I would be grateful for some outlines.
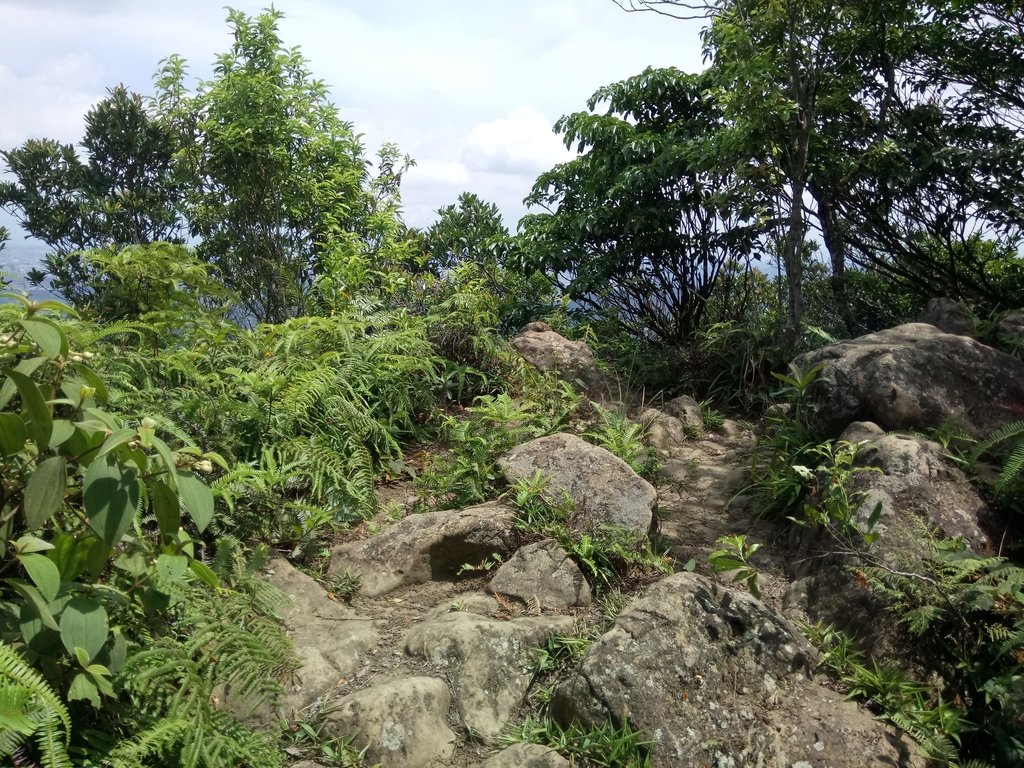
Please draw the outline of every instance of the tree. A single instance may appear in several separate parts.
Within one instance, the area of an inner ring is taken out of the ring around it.
[[[0,205],[11,211],[28,233],[46,243],[52,250],[45,260],[52,288],[77,305],[89,304],[92,296],[88,286],[95,271],[79,251],[111,245],[120,246],[164,241],[181,242],[182,223],[177,210],[183,188],[174,179],[174,154],[177,149],[175,135],[147,112],[140,96],[118,85],[85,115],[85,132],[81,144],[86,156],[82,160],[72,146],[47,139],[31,140],[18,148],[0,153],[16,180],[0,184]]]
[[[466,260],[491,261],[500,265],[504,264],[512,245],[511,237],[500,216],[497,205],[486,202],[471,192],[463,192],[455,204],[442,207],[437,212],[438,218],[424,233],[424,247],[429,255],[431,269],[437,273],[451,269]]]
[[[530,265],[544,270],[578,305],[602,312],[630,335],[669,344],[686,343],[702,325],[708,301],[726,264],[737,262],[745,266],[753,254],[756,239],[755,224],[765,202],[752,188],[742,186],[714,141],[722,127],[722,113],[709,94],[710,83],[705,76],[687,75],[675,69],[647,69],[640,75],[599,89],[587,104],[590,110],[563,117],[554,127],[564,134],[567,147],[577,146],[580,156],[541,175],[526,201],[549,211],[523,218],[523,249]]]
[[[200,240],[197,250],[200,257],[217,267],[226,284],[237,292],[245,310],[258,321],[278,322],[303,312],[304,296],[335,251],[359,250],[377,202],[370,187],[363,147],[351,124],[341,121],[323,83],[313,78],[299,50],[285,48],[276,30],[281,14],[271,9],[253,18],[232,9],[227,17],[235,38],[231,49],[216,61],[214,79],[201,84],[193,96],[184,87],[185,65],[179,57],[167,59],[159,76],[157,101],[167,121],[181,130],[183,170],[192,181],[184,206],[191,234]]]

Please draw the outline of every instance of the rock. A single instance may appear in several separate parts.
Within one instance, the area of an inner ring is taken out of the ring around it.
[[[405,652],[429,662],[452,683],[461,717],[472,732],[486,739],[498,736],[518,706],[522,703],[532,678],[531,665],[535,650],[554,634],[571,632],[575,620],[568,616],[543,616],[519,618],[505,621],[464,611],[449,611],[440,615],[434,615],[410,630],[406,635]]]
[[[354,747],[366,750],[364,757],[368,764],[379,764],[380,768],[418,768],[436,765],[451,756],[455,749],[456,736],[448,727],[447,716],[451,701],[448,685],[442,680],[430,677],[407,677],[373,686],[348,695],[331,703],[329,710],[325,710],[324,729],[328,736],[346,740],[351,739]]]
[[[695,765],[732,766],[782,766],[805,765],[850,768],[925,764],[911,756],[911,745],[843,697],[806,677],[812,649],[791,625],[748,594],[724,588],[698,575],[680,572],[657,583],[616,618],[615,626],[594,644],[575,675],[557,688],[551,704],[554,717],[564,724],[574,721],[593,726],[611,719],[620,726],[625,718],[651,741],[652,768],[688,768]]]
[[[995,329],[995,338],[1001,349],[1013,353],[1018,353],[1024,344],[1024,310],[1015,310],[1006,313],[997,323]]]
[[[964,473],[943,458],[941,445],[920,437],[894,434],[880,434],[862,442],[855,464],[880,470],[856,473],[847,484],[849,494],[863,494],[856,518],[862,529],[878,503],[882,505],[880,520],[873,531],[881,535],[867,550],[871,561],[901,571],[913,571],[929,553],[932,534],[936,531],[947,537],[960,536],[976,551],[990,551],[993,542],[986,530],[988,508]],[[825,557],[821,556],[835,549],[834,541],[812,538],[792,561],[804,564],[795,570],[798,577],[784,598],[784,613],[790,618],[813,622],[824,621],[856,637],[872,658],[901,657],[914,665],[914,649],[889,608],[889,600],[879,591],[864,588],[847,567],[861,564],[856,558],[836,555]],[[871,434],[874,424],[862,424],[855,430],[861,434]],[[891,616],[893,620],[879,621],[879,616]]]
[[[664,453],[671,454],[687,441],[687,433],[684,424],[678,418],[663,413],[655,409],[651,408],[644,411],[640,416],[638,421],[646,426],[646,431],[644,435],[644,442],[648,447]]]
[[[726,418],[715,431],[719,435],[728,442],[733,442],[738,441],[750,436],[750,432],[735,420]]]
[[[533,476],[539,470],[550,478],[549,489],[555,493],[568,492],[575,503],[577,527],[582,528],[604,524],[612,524],[646,535],[650,529],[657,496],[654,487],[641,478],[623,461],[606,450],[588,443],[575,435],[560,433],[534,440],[514,448],[498,460],[498,465],[510,483]]]
[[[925,310],[916,321],[920,323],[930,324],[945,333],[957,335],[970,336],[974,334],[976,326],[976,318],[969,308],[961,302],[946,298],[932,298],[928,302]]]
[[[841,441],[856,443],[873,440],[886,434],[884,430],[876,424],[866,421],[859,421],[849,424],[839,437]]]
[[[695,399],[687,395],[683,395],[675,398],[666,403],[662,410],[668,415],[678,418],[683,424],[700,429],[704,429],[704,423],[699,404]]]
[[[880,541],[882,548],[904,551],[920,542],[919,532],[908,530],[906,525],[892,527],[897,518],[915,514],[946,537],[962,537],[974,551],[983,552],[992,546],[992,541],[983,529],[988,506],[977,493],[967,476],[944,457],[941,444],[916,436],[892,434],[879,436],[862,444],[857,455],[857,464],[878,468],[880,472],[862,472],[855,475],[848,485],[850,493],[866,493],[858,516],[865,519],[879,502],[883,507],[881,522],[876,530],[882,534]],[[892,528],[892,535],[886,536],[887,528]],[[898,530],[901,540],[893,540]]]
[[[481,763],[479,768],[571,768],[571,763],[551,748],[539,744],[519,743],[504,750]]]
[[[499,567],[485,589],[489,592],[515,598],[526,604],[534,598],[543,607],[561,611],[574,607],[588,607],[591,603],[592,597],[590,587],[577,565],[552,538],[520,548],[510,560]]]
[[[804,371],[822,363],[824,367],[809,391],[810,409],[806,410],[810,425],[827,436],[837,436],[853,421],[872,421],[885,430],[929,430],[953,421],[977,438],[1019,418],[1024,399],[1024,362],[967,337],[943,333],[930,325],[910,323],[855,339],[836,343],[798,357],[795,364]]]
[[[531,322],[509,342],[527,363],[543,373],[552,373],[564,380],[581,387],[588,394],[594,397],[605,397],[610,391],[608,379],[598,366],[591,350],[584,342],[571,341],[554,331],[545,322]]]
[[[378,634],[370,619],[358,616],[349,608],[329,599],[324,589],[309,576],[297,570],[282,558],[275,558],[269,563],[264,579],[284,594],[288,600],[278,611],[294,644],[296,654],[301,664],[296,680],[285,685],[284,693],[274,707],[264,703],[255,705],[234,698],[229,690],[225,691],[228,709],[254,726],[267,725],[275,719],[296,720],[299,712],[327,694],[342,680],[353,677],[366,664],[366,654],[378,645]]]
[[[499,504],[487,504],[456,511],[442,511],[417,514],[405,518],[371,538],[339,545],[333,550],[329,570],[330,574],[350,573],[359,576],[359,593],[365,596],[378,596],[401,586],[435,580],[455,580],[458,568],[465,563],[478,563],[496,553],[506,558],[518,548],[518,538],[512,509]]]

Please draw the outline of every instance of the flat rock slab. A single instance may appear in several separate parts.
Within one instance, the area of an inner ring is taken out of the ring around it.
[[[485,739],[493,738],[501,732],[526,695],[532,676],[530,669],[535,650],[553,635],[571,632],[575,620],[568,616],[546,616],[526,617],[505,621],[465,611],[454,610],[446,613],[435,613],[406,633],[405,653],[425,660],[452,682],[461,716],[470,730]]]
[[[929,430],[951,421],[978,438],[1020,418],[1024,405],[1024,362],[970,338],[944,332],[924,323],[910,323],[850,340],[838,342],[798,357],[794,363],[804,371],[820,364],[824,366],[808,393],[813,407],[805,411],[811,426],[829,436],[837,436],[853,421],[872,421],[886,430]]]
[[[515,598],[524,603],[537,602],[539,607],[560,611],[575,607],[585,607],[591,605],[592,597],[590,587],[578,566],[552,538],[520,548],[508,561],[498,568],[486,588],[488,592]]]
[[[359,594],[370,597],[381,595],[402,586],[430,581],[450,581],[455,579],[460,566],[467,563],[476,564],[495,554],[506,558],[517,550],[519,537],[515,528],[513,510],[503,505],[491,504],[473,507],[458,511],[442,511],[417,514],[405,518],[371,538],[340,545],[333,550],[328,572],[333,575],[350,574],[359,576]]]
[[[557,494],[565,491],[572,497],[578,519],[592,525],[611,524],[645,535],[649,532],[657,497],[654,487],[635,473],[626,463],[603,448],[591,444],[572,434],[560,433],[536,439],[516,447],[499,459],[498,465],[510,483],[533,477],[538,470],[550,478],[549,490]]]
[[[481,763],[479,768],[571,768],[571,763],[551,748],[539,744],[519,743],[508,748]]]
[[[678,573],[654,585],[617,618],[615,626],[595,643],[574,676],[557,688],[551,706],[558,721],[597,725],[609,719],[620,725],[624,719],[650,739],[653,768],[688,768],[695,765],[732,766],[829,766],[833,768],[924,765],[912,757],[912,746],[836,693],[806,678],[810,647],[789,624],[746,593],[726,589],[696,574]]]
[[[379,639],[378,633],[370,619],[357,615],[353,610],[330,599],[324,589],[312,578],[296,569],[282,558],[275,558],[269,564],[264,574],[265,580],[282,592],[288,600],[277,610],[292,640],[301,665],[297,679],[285,685],[284,693],[273,707],[264,703],[255,707],[229,697],[229,708],[237,715],[255,725],[265,725],[276,719],[295,720],[301,711],[353,676],[365,665],[368,652],[377,647]]]
[[[352,739],[356,749],[366,749],[365,758],[368,765],[379,764],[380,768],[425,768],[436,765],[451,756],[455,751],[456,737],[448,726],[447,716],[451,701],[448,685],[442,680],[431,677],[407,677],[376,685],[336,700],[325,713],[324,728],[328,735],[342,739]]]

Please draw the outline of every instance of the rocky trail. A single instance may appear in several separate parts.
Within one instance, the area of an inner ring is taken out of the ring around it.
[[[714,430],[704,428],[694,401],[683,397],[635,417],[648,426],[646,441],[664,460],[653,488],[613,455],[568,433],[541,438],[514,449],[498,463],[510,482],[541,469],[600,520],[648,534],[671,556],[678,570],[609,605],[606,595],[594,595],[578,567],[553,540],[525,542],[514,524],[515,510],[501,499],[468,510],[412,513],[409,489],[400,485],[381,489],[390,502],[371,536],[336,546],[325,582],[359,587],[348,599],[328,590],[279,559],[267,576],[292,602],[284,616],[303,664],[299,679],[279,704],[276,717],[322,723],[322,738],[352,739],[369,764],[384,768],[565,766],[571,763],[546,747],[502,742],[502,736],[545,704],[557,722],[596,725],[626,722],[649,741],[653,768],[684,766],[822,768],[925,765],[912,741],[836,691],[824,677],[812,675],[818,653],[790,620],[828,618],[860,620],[874,649],[886,648],[888,623],[876,620],[885,607],[851,583],[842,560],[825,560],[776,526],[754,518],[744,493],[756,439],[750,430],[728,419]],[[886,532],[879,562],[915,547],[921,521],[982,548],[990,543],[980,523],[985,507],[962,472],[943,459],[941,446],[920,436],[890,434],[876,424],[853,421],[843,433],[877,471],[859,473],[856,488],[883,511],[879,528]],[[759,572],[761,600],[711,570],[707,560],[719,536],[742,533],[762,546],[753,561]],[[587,637],[587,652],[555,675],[537,672],[538,650],[554,637]],[[882,374],[901,344],[953,345],[972,341],[920,325],[880,341]],[[488,562],[492,567],[460,577],[460,565]],[[1024,380],[1018,361],[997,360],[1015,371],[1010,387]],[[967,365],[976,367],[979,350],[974,345]],[[863,362],[866,344],[854,349]]]

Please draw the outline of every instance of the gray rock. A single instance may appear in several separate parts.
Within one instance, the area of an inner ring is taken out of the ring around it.
[[[534,657],[534,650],[553,634],[571,632],[574,620],[567,616],[526,617],[505,621],[464,611],[448,611],[413,627],[406,635],[405,653],[424,659],[451,681],[463,721],[473,732],[486,739],[492,738],[501,732],[525,696],[532,677],[529,667]]]
[[[248,702],[234,698],[229,689],[224,692],[229,710],[254,725],[265,725],[276,719],[295,720],[299,712],[330,692],[339,682],[352,677],[365,665],[367,653],[378,646],[378,633],[371,620],[357,615],[351,609],[328,598],[324,589],[309,576],[297,570],[282,558],[276,558],[269,563],[264,578],[284,594],[287,600],[278,611],[292,640],[301,665],[296,679],[284,685],[284,694],[273,704]]]
[[[975,333],[977,319],[968,307],[962,303],[948,298],[933,298],[928,301],[925,311],[917,318],[917,322],[933,325],[942,332],[951,334],[969,336]]]
[[[519,743],[504,750],[481,763],[479,768],[570,768],[571,763],[551,748],[539,744]]]
[[[562,611],[573,607],[588,607],[591,603],[592,597],[590,587],[577,565],[552,538],[520,548],[510,560],[499,567],[485,589],[489,592],[515,598],[526,603],[536,598],[541,607]]]
[[[380,768],[423,768],[436,765],[454,754],[456,738],[448,726],[447,717],[451,701],[448,685],[442,680],[430,677],[407,677],[376,685],[351,694],[331,703],[329,710],[325,710],[324,729],[327,735],[342,739],[352,739],[356,749],[366,749],[365,758],[368,764],[379,764]]]
[[[620,725],[625,719],[652,741],[651,754],[653,768],[688,768],[695,765],[786,766],[797,764],[837,767],[924,765],[911,756],[911,745],[839,695],[806,678],[806,670],[813,651],[790,624],[747,594],[726,589],[696,574],[678,573],[654,585],[619,616],[614,627],[595,643],[574,676],[556,689],[551,708],[558,721],[597,725],[609,719]]]
[[[643,442],[649,447],[667,454],[672,454],[681,446],[685,444],[688,439],[686,429],[682,421],[674,416],[670,416],[655,409],[651,408],[644,411],[639,418],[639,422],[647,427]]]
[[[589,347],[583,342],[571,341],[554,331],[546,323],[532,322],[510,341],[511,345],[527,363],[543,373],[552,373],[564,380],[579,386],[592,397],[605,397],[610,391],[608,379],[599,368]]]
[[[1018,409],[1024,401],[1024,362],[967,337],[943,333],[932,326],[912,323],[834,344],[796,358],[795,364],[805,371],[818,364],[825,365],[809,392],[812,407],[808,419],[812,426],[828,436],[837,436],[853,421],[872,421],[885,430],[928,430],[953,421],[977,438],[1021,417]]]
[[[995,329],[995,338],[1000,347],[1006,351],[1016,353],[1024,346],[1024,310],[1013,310],[1005,314],[997,323]]]
[[[439,511],[408,516],[371,538],[339,545],[332,551],[329,574],[351,573],[360,577],[359,593],[366,596],[377,596],[404,585],[435,581],[454,580],[460,565],[467,563],[477,563],[496,553],[506,558],[518,548],[518,538],[511,509],[503,505],[488,504],[457,511]]]
[[[878,530],[882,535],[880,541],[882,548],[903,551],[919,543],[919,534],[906,530],[906,525],[892,526],[898,518],[914,514],[947,537],[962,537],[974,551],[984,551],[993,543],[983,528],[988,507],[978,494],[967,476],[944,457],[941,444],[916,436],[890,434],[863,442],[857,454],[857,464],[878,468],[880,472],[863,472],[856,474],[848,485],[850,493],[866,493],[858,517],[865,521],[878,503],[882,504],[882,515]],[[893,528],[887,537],[887,528]]]
[[[879,503],[882,513],[873,532],[881,534],[868,551],[871,562],[905,572],[921,568],[920,561],[930,554],[930,542],[935,531],[945,536],[960,536],[976,551],[985,551],[993,545],[986,528],[988,508],[964,473],[943,458],[941,445],[916,436],[884,434],[862,442],[856,461],[859,466],[875,467],[878,471],[856,473],[847,485],[849,494],[864,494],[855,518],[862,528]],[[915,664],[913,643],[908,643],[905,631],[888,609],[890,603],[881,592],[863,587],[847,567],[862,564],[851,556],[821,556],[836,549],[835,541],[812,536],[800,544],[807,556],[795,556],[797,579],[784,596],[784,614],[794,619],[831,624],[857,637],[863,647],[874,658],[902,657],[911,665]],[[879,621],[880,616],[893,616],[893,620]]]
[[[606,450],[588,443],[575,435],[561,433],[537,439],[512,449],[497,462],[509,482],[513,483],[522,478],[531,478],[538,470],[551,478],[549,489],[555,493],[567,491],[575,503],[577,527],[584,529],[592,525],[612,524],[646,535],[650,529],[657,496],[654,487],[641,478],[623,461]]]
[[[840,440],[855,443],[872,440],[883,436],[887,433],[873,422],[863,421],[859,421],[849,424],[839,437]]]
[[[704,423],[699,404],[695,399],[687,395],[683,395],[675,398],[666,403],[662,410],[668,415],[678,418],[683,424],[703,429]]]

